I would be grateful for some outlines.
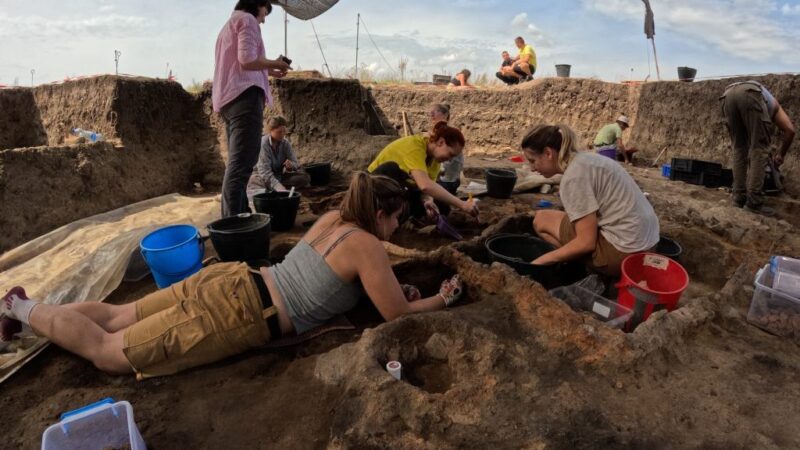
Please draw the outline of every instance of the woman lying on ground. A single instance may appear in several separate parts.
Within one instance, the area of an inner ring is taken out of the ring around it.
[[[408,198],[411,216],[421,219],[426,213],[430,217],[436,217],[440,212],[446,216],[452,207],[458,208],[472,214],[478,214],[477,204],[472,200],[462,201],[436,182],[440,169],[440,163],[448,161],[462,153],[465,145],[463,134],[458,129],[448,126],[446,122],[437,122],[428,136],[416,135],[400,138],[386,146],[377,156],[368,167],[369,173],[388,176],[408,188]]]
[[[534,228],[538,235],[558,248],[534,260],[533,264],[547,264],[584,258],[592,270],[608,275],[619,276],[621,261],[630,254],[650,250],[656,245],[659,239],[659,222],[654,210],[633,179],[616,161],[594,153],[577,152],[575,147],[576,137],[573,131],[565,125],[550,126],[540,125],[535,127],[523,138],[521,146],[524,154],[535,170],[547,177],[563,174],[560,184],[560,195],[565,211],[541,210],[536,212],[533,223]]]
[[[252,270],[244,263],[220,263],[207,267],[185,280],[127,305],[111,305],[94,301],[56,306],[28,300],[22,288],[15,287],[2,298],[10,311],[3,321],[3,338],[19,330],[19,321],[28,323],[35,332],[65,349],[89,360],[101,370],[113,373],[136,373],[139,379],[171,374],[240,353],[291,333],[304,333],[353,308],[364,290],[385,320],[389,321],[407,314],[439,310],[454,303],[464,291],[457,276],[443,282],[437,295],[420,300],[417,289],[404,290],[396,279],[381,240],[388,239],[398,226],[398,218],[405,210],[405,190],[393,180],[358,172],[353,178],[340,209],[323,215],[279,265]]]

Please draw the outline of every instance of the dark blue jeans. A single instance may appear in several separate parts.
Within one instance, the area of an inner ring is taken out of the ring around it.
[[[222,186],[222,217],[232,216],[248,211],[248,201],[246,193],[246,187],[259,155],[263,124],[264,99],[265,93],[260,87],[252,86],[222,108],[220,114],[225,123],[228,141],[228,160]]]

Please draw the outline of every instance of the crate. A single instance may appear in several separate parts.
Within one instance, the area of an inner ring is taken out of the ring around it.
[[[452,79],[452,77],[448,75],[440,75],[434,74],[432,78],[432,80],[433,84],[438,85],[444,85],[449,83]]]
[[[717,163],[692,159],[678,158],[672,158],[671,165],[672,170],[677,170],[682,172],[686,172],[698,174],[703,173],[709,173],[713,175],[721,175],[723,169],[721,164]]]
[[[571,307],[574,311],[590,313],[594,318],[610,327],[620,329],[632,316],[634,312],[613,300],[608,299],[578,285],[570,285],[555,288],[550,291],[551,295],[561,300]]]
[[[732,169],[722,169],[721,176],[722,180],[721,181],[721,186],[726,187],[732,187],[733,181],[733,173]]]
[[[773,288],[774,277],[768,264],[759,270],[754,281],[755,289],[747,317],[748,322],[768,332],[779,336],[793,339],[796,343],[800,343],[800,299],[786,293]]]
[[[722,186],[722,179],[721,175],[714,175],[708,172],[704,172],[700,174],[700,184],[706,187],[711,188],[717,188]]]
[[[672,166],[670,173],[670,180],[675,181],[682,181],[691,184],[698,185],[702,185],[702,173],[698,173],[688,172],[677,170]]]
[[[133,450],[146,450],[146,446],[137,426],[134,420],[132,406],[126,401],[115,402],[111,397],[79,409],[62,414],[60,422],[47,428],[43,435],[41,450],[86,449],[127,448]]]

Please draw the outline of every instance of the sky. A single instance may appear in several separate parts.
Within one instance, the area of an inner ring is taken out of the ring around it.
[[[406,80],[430,81],[432,74],[453,74],[465,67],[475,75],[496,73],[502,49],[517,53],[512,39],[519,34],[535,47],[539,62],[537,76],[555,75],[555,64],[572,64],[572,76],[616,81],[652,79],[657,78],[651,43],[643,34],[644,7],[641,0],[508,0],[408,0],[400,2],[369,0],[341,0],[331,10],[313,20],[330,72],[337,77],[352,75],[355,67],[357,14],[361,13],[358,60],[360,73],[379,79],[400,79],[399,62],[407,59]],[[115,73],[114,50],[120,51],[119,73],[164,78],[170,69],[183,86],[212,79],[216,36],[232,11],[235,0],[69,0],[0,0],[0,85],[25,85],[47,83],[84,75]],[[655,42],[662,79],[677,79],[677,66],[696,67],[700,78],[745,74],[800,72],[800,0],[651,0],[656,26]],[[327,71],[310,22],[289,17],[287,47],[294,69]],[[285,52],[283,11],[277,7],[261,27],[269,59]]]

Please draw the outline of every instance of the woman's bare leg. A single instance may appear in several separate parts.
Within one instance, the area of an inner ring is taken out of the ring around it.
[[[551,210],[538,210],[535,214],[533,225],[535,231],[544,240],[558,248],[562,246],[562,245],[559,239],[560,235],[560,230],[561,222],[566,215],[567,214],[561,211]]]
[[[83,314],[70,308],[45,304],[38,304],[31,310],[29,318],[30,324],[36,333],[47,338],[59,346],[92,362],[98,369],[111,373],[131,373],[133,370],[123,352],[123,331],[108,333],[99,325]]]
[[[136,309],[135,302],[122,305],[114,305],[98,302],[81,302],[64,305],[64,307],[80,313],[84,315],[97,324],[107,332],[111,333],[125,329],[136,322]]]

